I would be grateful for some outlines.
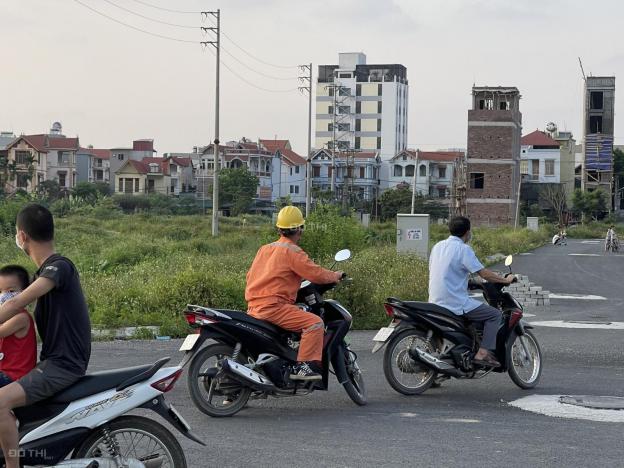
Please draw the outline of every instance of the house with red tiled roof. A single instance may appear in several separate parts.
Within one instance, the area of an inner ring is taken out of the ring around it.
[[[464,158],[464,151],[426,151],[407,149],[396,154],[389,162],[390,167],[389,174],[389,188],[397,187],[398,185],[412,187],[414,183],[414,176],[416,176],[416,190],[419,194],[436,198],[448,198],[451,192],[455,162]]]
[[[23,190],[29,193],[34,193],[39,185],[41,183],[47,179],[47,160],[48,152],[46,135],[20,135],[5,147],[7,164],[0,175],[0,183],[6,193],[13,193],[18,190]]]
[[[544,132],[537,129],[521,138],[521,156],[520,169],[522,176],[523,182],[538,183],[560,183],[560,143]]]
[[[380,187],[380,173],[382,162],[378,151],[365,151],[337,152],[334,156],[330,149],[321,149],[314,152],[311,157],[313,190],[319,190],[324,192],[331,191],[332,179],[334,180],[335,196],[339,200],[345,197],[352,202],[358,200],[368,201],[378,196]]]
[[[157,194],[170,195],[171,191],[169,159],[156,157],[146,157],[141,160],[127,159],[115,173],[115,193],[120,194],[140,195],[149,194]]]
[[[268,152],[273,155],[272,170],[271,178],[272,182],[272,200],[274,201],[287,196],[294,205],[303,205],[305,202],[305,189],[306,159],[294,151],[289,140],[265,139],[259,139],[259,146]]]

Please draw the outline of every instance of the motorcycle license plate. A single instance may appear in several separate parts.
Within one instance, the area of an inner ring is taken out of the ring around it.
[[[373,337],[373,341],[382,343],[386,341],[391,336],[395,329],[396,325],[392,326],[392,323],[391,326],[387,327],[382,327],[382,328],[378,330],[377,334]]]
[[[183,427],[188,431],[192,430],[190,426],[187,422],[183,417],[173,405],[170,405],[169,409],[171,413],[173,413],[175,416],[180,422]]]
[[[192,350],[196,343],[199,339],[200,338],[200,334],[189,334],[184,341],[181,346],[179,350],[184,352]]]

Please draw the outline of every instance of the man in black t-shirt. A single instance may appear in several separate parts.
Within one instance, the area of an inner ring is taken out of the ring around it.
[[[19,468],[18,433],[12,409],[45,400],[74,383],[86,373],[91,351],[91,332],[89,316],[78,273],[72,261],[54,252],[54,224],[52,215],[48,209],[38,204],[29,204],[18,213],[16,224],[16,243],[33,261],[38,267],[33,283],[21,293],[0,306],[0,324],[8,320],[26,306],[36,301],[35,320],[42,343],[40,361],[34,369],[19,380],[0,389],[0,442],[5,458],[6,468]]]

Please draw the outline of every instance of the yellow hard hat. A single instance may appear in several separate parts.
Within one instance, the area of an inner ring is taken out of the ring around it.
[[[276,226],[281,229],[293,229],[301,226],[305,224],[305,219],[304,221],[303,215],[300,209],[294,206],[287,206],[282,208],[278,214]]]

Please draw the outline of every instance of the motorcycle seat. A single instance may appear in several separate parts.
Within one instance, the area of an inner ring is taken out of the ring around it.
[[[410,309],[415,311],[419,311],[430,312],[439,314],[447,316],[456,320],[461,320],[461,316],[457,315],[445,308],[432,303],[423,302],[415,301],[405,301],[401,303]]]
[[[110,389],[116,388],[122,386],[121,390],[135,384],[148,379],[163,365],[168,362],[169,358],[163,358],[154,364],[144,365],[119,369],[101,371],[88,374],[80,378],[77,382],[44,402],[51,404],[59,404],[70,403],[79,399]]]
[[[282,335],[292,333],[275,325],[267,321],[257,319],[244,312],[231,310],[216,309],[220,312],[223,312],[229,316],[233,319],[250,324],[276,335]]]

